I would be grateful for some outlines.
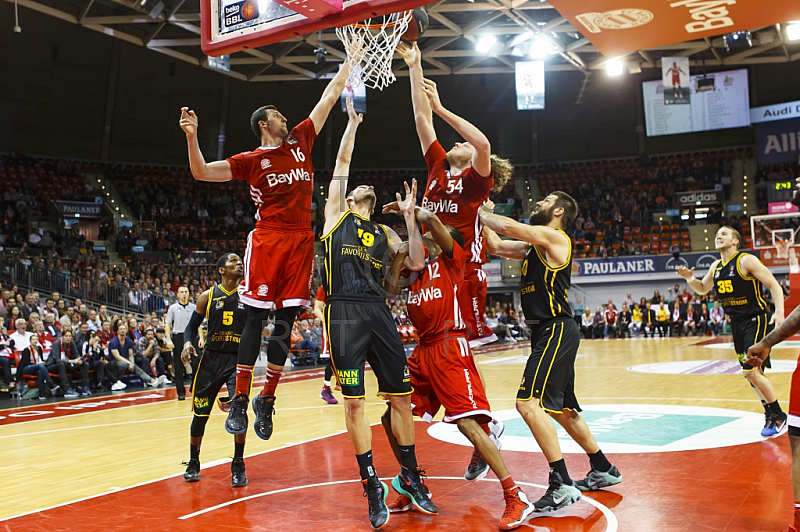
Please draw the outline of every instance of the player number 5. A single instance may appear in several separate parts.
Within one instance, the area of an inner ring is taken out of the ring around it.
[[[233,323],[233,311],[224,311],[223,314],[223,318],[222,323],[225,325],[232,325]]]

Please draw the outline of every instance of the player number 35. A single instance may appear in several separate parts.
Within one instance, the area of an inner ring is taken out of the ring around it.
[[[717,291],[720,293],[732,293],[733,291],[732,280],[721,280],[717,282]]]

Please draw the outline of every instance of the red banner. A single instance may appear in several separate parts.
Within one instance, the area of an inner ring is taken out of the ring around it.
[[[612,56],[650,48],[776,24],[800,19],[800,2],[793,0],[550,0],[550,4],[563,16],[604,55]]]

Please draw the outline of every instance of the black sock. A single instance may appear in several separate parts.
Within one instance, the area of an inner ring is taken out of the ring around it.
[[[199,460],[200,449],[200,445],[191,445],[190,443],[190,459],[193,460]]]
[[[768,404],[765,400],[761,400],[762,405],[766,414],[768,414],[770,413],[770,409]]]
[[[555,462],[550,463],[550,470],[559,473],[564,484],[571,485],[572,481],[568,473],[566,465],[563,458]]]
[[[783,412],[777,400],[772,403],[767,404],[766,407],[767,413],[773,415],[781,415]]]
[[[372,450],[360,455],[355,455],[359,466],[360,474],[362,480],[370,479],[377,476],[373,467],[372,454]]]
[[[235,441],[234,452],[234,459],[243,459],[244,448],[245,446],[245,442],[240,443],[236,442]]]
[[[591,465],[592,469],[602,472],[608,472],[612,465],[603,454],[602,450],[598,450],[598,452],[591,454],[587,453],[590,460]]]
[[[401,464],[402,470],[409,472],[417,472],[417,462],[415,454],[415,445],[405,446],[399,445],[398,447],[400,452]]]

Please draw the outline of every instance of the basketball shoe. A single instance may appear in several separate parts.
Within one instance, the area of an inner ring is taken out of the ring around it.
[[[274,408],[275,396],[262,396],[259,394],[252,400],[252,405],[256,418],[254,425],[254,430],[259,437],[264,440],[269,440],[273,431],[272,415],[274,414]]]
[[[770,415],[766,416],[765,425],[761,432],[761,436],[767,438],[771,438],[779,436],[788,429],[787,419],[787,415],[783,412],[777,415]]]
[[[415,508],[410,498],[405,496],[406,495],[399,494],[396,500],[388,505],[389,511],[391,513],[398,513],[411,510]],[[418,466],[417,472],[425,492],[429,499],[433,499],[431,493],[425,482],[426,475],[425,474],[425,470]]]
[[[499,525],[499,530],[511,530],[520,526],[526,519],[535,510],[533,505],[527,498],[526,494],[517,486],[510,490],[504,490],[504,498],[506,506],[505,510]]]
[[[421,512],[430,515],[437,514],[438,510],[435,505],[431,500],[422,481],[419,471],[414,471],[407,475],[402,472],[392,480],[392,486],[395,491],[408,498],[416,509]]]
[[[490,469],[488,464],[476,448],[473,452],[472,457],[464,476],[466,480],[479,480],[485,477],[488,473]],[[494,443],[498,450],[502,450],[502,444],[500,438],[504,430],[504,425],[501,421],[492,420],[489,425],[490,431],[489,438]]]
[[[329,404],[338,404],[338,400],[333,396],[330,386],[323,386],[322,390],[320,394],[320,397]]]
[[[189,460],[188,462],[184,462],[181,464],[187,466],[186,470],[183,476],[185,482],[196,482],[200,480],[199,477],[200,464],[199,460]]]
[[[584,479],[575,481],[574,485],[581,491],[593,491],[617,484],[622,481],[622,476],[616,467],[612,465],[608,472],[603,472],[592,469],[590,471]]]
[[[549,474],[549,487],[543,497],[534,503],[535,511],[542,513],[555,511],[578,501],[581,497],[581,492],[573,485],[569,485],[564,483],[561,476],[558,472],[551,470]]]
[[[247,414],[248,398],[246,394],[240,393],[235,396],[230,402],[230,409],[225,424],[226,431],[232,434],[241,434],[246,432],[248,420]]]
[[[243,458],[234,458],[231,464],[231,487],[244,487],[249,483],[246,475],[246,470]]]
[[[361,481],[364,489],[364,496],[368,498],[369,518],[371,526],[376,530],[382,529],[388,524],[390,516],[385,501],[388,494],[388,487],[375,476]]]

